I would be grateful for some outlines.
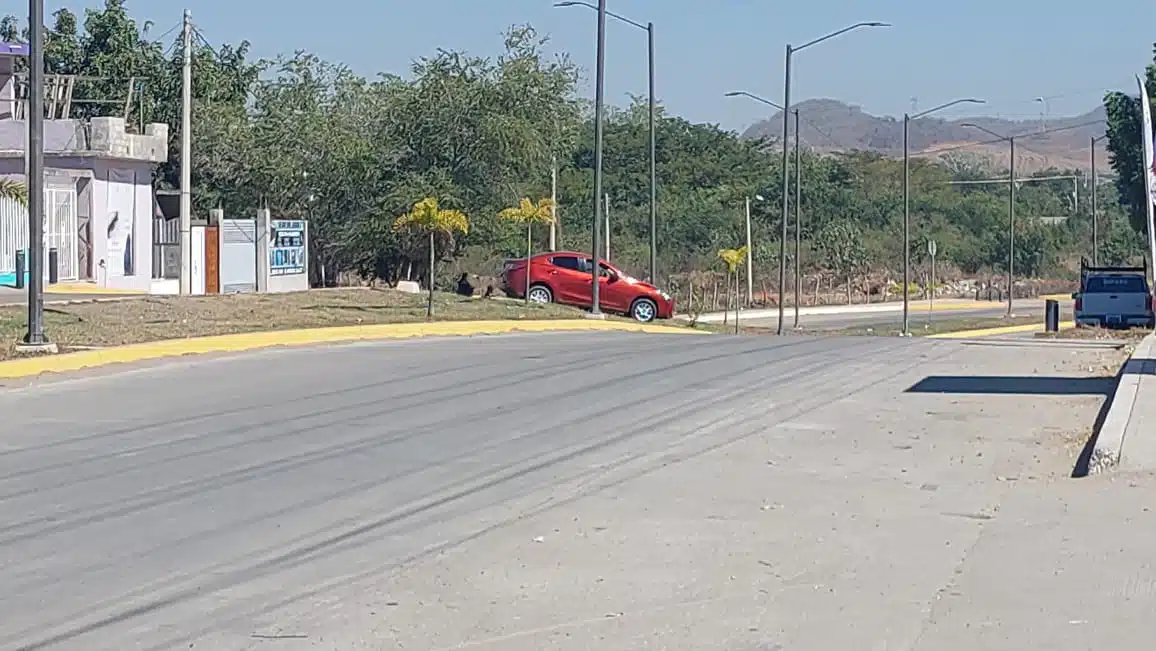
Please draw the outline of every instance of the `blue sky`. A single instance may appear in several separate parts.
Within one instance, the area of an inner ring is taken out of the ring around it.
[[[892,28],[859,30],[798,53],[795,60],[793,101],[827,96],[860,105],[870,113],[897,115],[911,109],[913,97],[923,109],[965,96],[987,99],[985,107],[964,107],[964,112],[1037,120],[1043,107],[1033,99],[1046,96],[1050,116],[1075,115],[1095,107],[1106,88],[1134,90],[1134,77],[1151,59],[1152,42],[1156,40],[1156,3],[1151,0],[1112,0],[1102,5],[1071,0],[971,0],[965,3],[903,0],[652,0],[609,0],[610,10],[656,26],[658,96],[670,111],[696,122],[712,122],[738,130],[768,113],[748,100],[724,98],[725,91],[746,90],[781,103],[784,45],[799,44],[858,21],[875,20],[893,23]],[[567,51],[587,73],[586,91],[592,87],[596,13],[585,8],[554,8],[549,0],[184,0],[199,28],[214,44],[248,39],[261,57],[303,48],[329,60],[342,61],[360,73],[407,72],[410,60],[441,47],[490,56],[500,51],[502,31],[511,24],[528,22],[552,38],[551,48]],[[646,43],[643,31],[613,22],[608,26],[607,98],[614,103],[626,104],[629,94],[646,92]],[[179,22],[183,6],[174,0],[128,0],[133,15],[156,22],[158,34]],[[75,10],[103,5],[102,0],[46,1],[46,13],[65,6]],[[27,5],[23,0],[4,2],[4,11]]]

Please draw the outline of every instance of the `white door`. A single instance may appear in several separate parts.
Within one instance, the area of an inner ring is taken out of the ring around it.
[[[62,281],[71,281],[79,279],[79,243],[77,217],[77,194],[74,188],[50,188],[46,190],[45,213],[45,267],[47,272],[47,251],[55,247],[58,252],[58,278]]]

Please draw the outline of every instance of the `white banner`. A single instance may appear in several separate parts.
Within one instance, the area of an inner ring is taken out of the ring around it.
[[[1153,284],[1156,285],[1156,157],[1154,157],[1154,148],[1156,148],[1156,132],[1153,128],[1152,113],[1150,97],[1144,78],[1138,75],[1137,79],[1140,89],[1142,113],[1142,130],[1141,137],[1145,172],[1143,176],[1148,199],[1146,203],[1147,215],[1147,227],[1151,258],[1152,262]]]

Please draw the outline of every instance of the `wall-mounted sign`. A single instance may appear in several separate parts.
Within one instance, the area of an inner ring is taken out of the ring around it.
[[[305,273],[306,263],[305,220],[272,220],[270,226],[269,267],[270,275],[278,276],[300,274]]]

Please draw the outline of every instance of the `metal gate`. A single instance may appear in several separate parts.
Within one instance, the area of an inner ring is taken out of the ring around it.
[[[46,190],[45,209],[45,249],[57,248],[58,252],[58,276],[60,280],[70,281],[79,279],[79,257],[78,252],[79,240],[77,212],[77,194],[75,188],[50,188]]]
[[[58,276],[60,280],[77,280],[79,276],[79,264],[78,253],[79,241],[77,211],[77,194],[74,188],[47,188],[45,192],[45,227],[44,231],[45,253],[45,278],[48,274],[47,263],[47,251],[52,248],[58,249]],[[0,280],[6,284],[11,283],[15,278],[15,260],[17,251],[26,249],[28,245],[28,210],[13,199],[0,200]]]

